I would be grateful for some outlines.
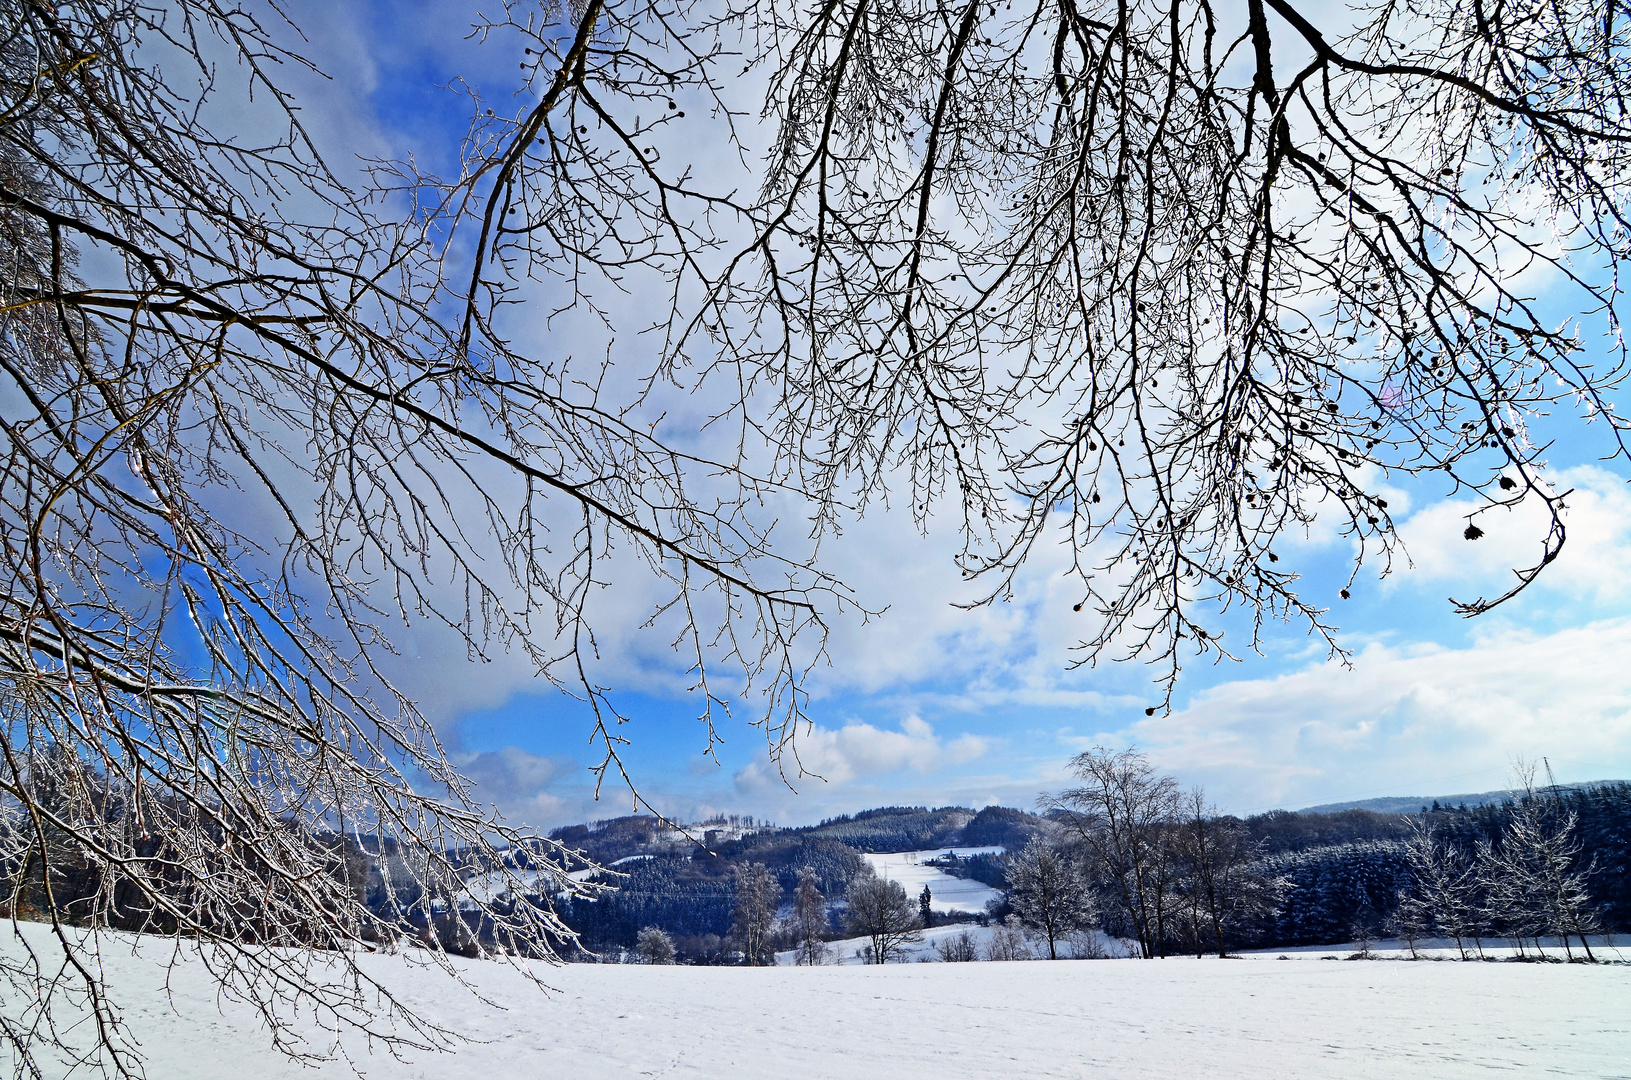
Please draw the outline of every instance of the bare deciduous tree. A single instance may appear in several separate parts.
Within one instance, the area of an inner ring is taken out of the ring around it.
[[[1575,833],[1577,816],[1536,791],[1526,781],[1522,795],[1510,808],[1500,841],[1480,847],[1478,872],[1482,878],[1488,913],[1504,934],[1520,943],[1527,937],[1544,957],[1541,936],[1556,936],[1572,958],[1571,936],[1580,942],[1588,960],[1596,960],[1586,936],[1599,928],[1586,883],[1587,872],[1574,868],[1582,847]]]
[[[1218,815],[1217,808],[1207,803],[1203,789],[1196,787],[1184,801],[1182,820],[1173,823],[1172,841],[1178,865],[1180,901],[1188,913],[1191,940],[1199,956],[1205,939],[1221,958],[1227,956],[1229,932],[1278,907],[1289,883],[1264,873],[1253,865],[1258,852],[1240,819]]]
[[[655,965],[674,965],[676,957],[676,951],[672,937],[659,927],[644,927],[637,933],[636,950],[643,963]]]
[[[764,534],[734,510],[762,491],[740,470],[738,491],[693,500],[683,477],[715,468],[669,449],[567,375],[564,358],[529,359],[506,346],[502,287],[479,265],[466,291],[456,288],[447,257],[460,222],[502,205],[502,174],[473,164],[465,187],[392,192],[402,175],[377,170],[372,191],[331,169],[275,75],[304,61],[283,46],[277,7],[127,0],[5,0],[0,5],[0,382],[0,847],[11,911],[50,923],[55,950],[0,961],[8,998],[39,1003],[27,1022],[0,1021],[0,1036],[26,1072],[63,1031],[92,1032],[88,1064],[124,1075],[140,1069],[79,926],[162,931],[206,950],[225,989],[261,1006],[281,1047],[297,1052],[277,1018],[295,1000],[336,1030],[358,1024],[385,1042],[437,1043],[446,1035],[402,1008],[350,960],[354,949],[411,937],[433,946],[548,957],[572,933],[544,904],[473,900],[462,882],[480,875],[488,898],[584,891],[565,874],[574,856],[483,812],[413,702],[391,685],[392,620],[453,632],[477,659],[505,647],[524,650],[541,673],[595,705],[605,774],[621,772],[614,716],[593,673],[592,605],[615,548],[670,591],[661,607],[683,643],[727,642],[717,655],[795,715],[793,637],[818,624],[806,585],[820,577],[790,564],[769,589],[752,584],[768,555]],[[86,996],[92,1025],[52,1024],[50,1008],[65,986]],[[529,845],[550,884],[539,889],[504,856]],[[718,703],[699,656],[695,673],[706,721]],[[582,23],[589,37],[606,9],[595,4]]]
[[[1470,937],[1482,954],[1478,865],[1457,850],[1434,837],[1427,821],[1422,817],[1412,817],[1407,820],[1410,831],[1404,853],[1413,878],[1410,890],[1400,898],[1399,922],[1421,934],[1433,933],[1454,939],[1461,959],[1468,959],[1466,943]]]
[[[936,954],[941,962],[955,963],[976,961],[978,957],[978,949],[976,940],[972,931],[964,930],[955,934],[945,936],[935,943]]]
[[[806,867],[799,870],[794,895],[790,929],[796,943],[797,961],[800,965],[815,966],[826,963],[830,950],[825,942],[828,934],[827,901],[821,890],[814,868]]]
[[[1073,757],[1068,768],[1084,785],[1042,798],[1041,802],[1080,843],[1126,916],[1144,958],[1164,955],[1173,898],[1171,832],[1178,804],[1178,788],[1174,778],[1157,773],[1146,757],[1137,751],[1096,748]]]
[[[850,602],[839,583],[772,543],[770,501],[801,503],[819,540],[848,508],[901,494],[921,519],[950,506],[967,536],[962,566],[998,599],[1055,523],[1077,556],[1084,663],[1128,651],[1163,660],[1168,694],[1187,648],[1224,655],[1217,612],[1240,604],[1250,617],[1299,619],[1339,649],[1324,598],[1305,596],[1273,547],[1282,532],[1334,514],[1363,561],[1393,559],[1398,541],[1380,485],[1391,475],[1440,473],[1490,510],[1533,501],[1551,525],[1510,593],[1460,605],[1475,615],[1525,587],[1562,549],[1565,493],[1549,485],[1527,422],[1555,402],[1581,403],[1620,452],[1618,286],[1626,257],[1628,21],[1580,0],[1469,6],[1461,0],[1310,13],[1288,0],[959,4],[836,0],[822,5],[626,0],[506,5],[478,33],[523,52],[524,92],[502,109],[480,98],[453,177],[377,162],[364,181],[331,167],[276,73],[301,65],[275,7],[196,0],[0,0],[0,576],[0,784],[13,906],[35,904],[89,994],[110,1069],[136,1068],[68,924],[152,927],[231,950],[245,942],[344,948],[409,932],[436,937],[468,874],[509,875],[503,852],[529,840],[480,812],[416,707],[388,679],[393,620],[450,630],[479,658],[510,647],[594,709],[600,775],[624,779],[617,712],[595,661],[598,590],[629,568],[661,591],[649,622],[682,648],[709,737],[726,701],[762,693],[757,719],[778,762],[804,719],[802,678],[820,658],[825,616]],[[752,182],[710,190],[684,155],[662,158],[691,104],[750,151],[725,90],[742,40],[767,80],[769,158]],[[528,351],[512,314],[519,303],[600,320],[637,366],[620,394],[606,367]],[[1111,864],[1149,951],[1164,940],[1165,870],[1133,831]],[[566,930],[543,906],[478,904],[506,951],[547,953]],[[662,391],[702,393],[719,452],[664,434]],[[407,851],[372,904],[352,872],[385,849]],[[19,994],[58,985],[38,959],[5,972]],[[3,1030],[25,1059],[42,1026]],[[612,298],[636,292],[663,302],[629,315]],[[249,994],[306,981],[245,976]],[[211,126],[253,112],[252,134]]]
[[[1096,920],[1093,898],[1089,885],[1072,855],[1054,842],[1038,837],[1030,842],[1014,859],[1007,874],[1014,911],[1023,926],[1042,937],[1047,943],[1049,959],[1058,959],[1058,945],[1075,933],[1092,927]]]
[[[989,961],[1016,961],[1033,959],[1017,916],[1011,914],[1006,919],[993,924],[992,933],[987,941],[985,949],[985,959]]]
[[[753,966],[775,962],[771,945],[771,933],[783,890],[773,873],[763,863],[750,863],[736,867],[734,874],[734,902],[732,936],[742,950],[746,964]]]
[[[866,865],[852,880],[846,892],[845,928],[849,934],[869,937],[866,955],[869,963],[883,964],[898,957],[906,945],[920,941],[922,936],[916,909],[899,882],[880,877]]]
[[[761,41],[777,138],[753,242],[719,279],[701,323],[737,372],[772,378],[777,441],[823,451],[800,456],[811,488],[834,492],[856,474],[887,484],[885,461],[910,466],[909,503],[924,518],[944,503],[966,523],[965,571],[1006,596],[1017,569],[1055,527],[1074,545],[1083,607],[1097,615],[1083,635],[1083,662],[1129,652],[1166,659],[1169,690],[1185,647],[1224,656],[1217,606],[1300,620],[1338,648],[1325,596],[1304,596],[1273,544],[1286,529],[1333,518],[1354,541],[1355,564],[1392,561],[1398,545],[1382,484],[1391,474],[1440,475],[1479,496],[1464,535],[1476,540],[1492,512],[1530,500],[1551,524],[1508,593],[1458,604],[1476,615],[1523,588],[1561,550],[1565,493],[1548,485],[1528,422],[1555,402],[1580,403],[1619,455],[1626,423],[1609,406],[1626,370],[1617,297],[1628,245],[1625,176],[1631,129],[1616,95],[1631,73],[1627,23],[1586,2],[1489,6],[1456,1],[1315,8],[1285,0],[940,5],[839,0],[808,15],[794,4],[737,3],[736,15]]]

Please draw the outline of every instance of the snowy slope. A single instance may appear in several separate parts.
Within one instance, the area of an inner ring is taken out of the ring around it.
[[[935,867],[926,865],[927,861],[952,853],[962,858],[972,855],[1002,852],[1002,847],[944,848],[922,851],[861,855],[879,875],[901,883],[910,898],[915,901],[925,884],[931,888],[933,910],[946,911],[984,912],[987,901],[1001,897],[999,892],[977,881],[956,878]]]
[[[1270,959],[928,964],[865,968],[722,968],[571,966],[546,973],[556,992],[546,998],[514,971],[493,963],[457,962],[475,986],[510,1009],[493,1009],[433,972],[409,967],[402,957],[370,956],[362,961],[409,1001],[475,1040],[453,1054],[416,1053],[407,1061],[368,1055],[360,1040],[347,1045],[369,1080],[418,1080],[640,1077],[955,1080],[959,1078],[1134,1078],[1138,1080],[1354,1080],[1399,1077],[1456,1080],[1496,1076],[1566,1076],[1580,1080],[1631,1076],[1631,966],[1285,961]],[[251,1018],[229,1001],[218,1008],[200,964],[188,963],[174,974],[167,997],[162,965],[130,956],[128,945],[108,950],[104,963],[151,1058],[148,1074],[158,1080],[274,1080],[352,1076],[344,1062],[306,1071],[274,1055]],[[0,948],[15,949],[9,930],[0,930]]]
[[[557,881],[554,872],[535,869],[510,871],[510,876],[499,874],[477,875],[466,879],[464,888],[459,894],[462,907],[466,907],[465,901],[472,899],[489,903],[498,899],[508,898],[512,892],[511,883],[517,881],[521,882],[523,895],[535,895],[545,890],[553,891]],[[566,872],[565,877],[575,881],[585,881],[604,874],[606,867],[593,866]],[[606,865],[610,868],[625,867],[630,864],[653,858],[649,853],[623,857]]]

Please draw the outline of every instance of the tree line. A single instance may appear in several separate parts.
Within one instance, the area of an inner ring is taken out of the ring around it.
[[[1608,784],[1582,790],[1539,789],[1528,774],[1512,798],[1493,807],[1424,809],[1418,816],[1348,812],[1345,823],[1283,812],[1246,821],[1214,811],[1199,788],[1185,793],[1137,751],[1095,749],[1073,758],[1070,767],[1081,784],[1042,801],[1059,832],[1032,843],[1007,870],[1014,913],[1053,946],[1057,924],[1069,929],[1090,922],[1133,942],[1143,958],[1195,952],[1369,939],[1385,934],[1403,938],[1412,950],[1422,937],[1451,938],[1465,958],[1487,938],[1505,939],[1523,956],[1551,939],[1567,954],[1593,958],[1588,935],[1626,926],[1626,886],[1631,880],[1631,784]]]
[[[1123,940],[1142,958],[1380,938],[1449,938],[1474,957],[1485,940],[1501,939],[1532,955],[1539,939],[1570,938],[1567,951],[1590,956],[1580,935],[1626,927],[1631,866],[1631,784],[1607,784],[1585,789],[1522,788],[1508,801],[1475,807],[1424,806],[1420,814],[1377,813],[1359,808],[1326,814],[1279,811],[1243,818],[1218,813],[1199,790],[1185,791],[1137,751],[1095,749],[1071,761],[1078,785],[1044,799],[1038,815],[1011,808],[886,808],[794,830],[744,837],[708,857],[669,856],[631,865],[618,893],[571,905],[566,918],[605,956],[633,949],[645,928],[671,934],[677,961],[765,963],[777,951],[795,950],[802,964],[828,960],[834,938],[860,938],[866,958],[895,959],[932,920],[995,923],[982,948],[954,936],[936,945],[943,959],[1016,958],[1034,951],[1051,958],[1098,953],[1094,933]],[[1003,894],[984,914],[951,916],[876,875],[828,830],[875,821],[878,835],[934,836],[951,847],[1000,836],[1006,850],[935,860],[945,872],[987,883]],[[958,832],[943,826],[963,818]]]
[[[734,962],[752,966],[774,964],[776,953],[791,949],[795,964],[807,966],[826,964],[836,957],[828,941],[840,935],[866,939],[859,952],[866,963],[882,964],[899,958],[907,945],[918,941],[928,920],[897,882],[878,877],[868,864],[860,864],[846,887],[836,916],[813,868],[800,868],[790,896],[767,866],[748,862],[733,869],[731,884],[733,895],[725,934],[682,935],[656,923],[643,925],[634,936],[632,951],[618,949],[617,956],[652,964],[684,962]]]
[[[1522,787],[1512,800],[1474,807],[1424,806],[1420,814],[1273,812],[1244,819],[1216,813],[1200,791],[1184,791],[1137,752],[1096,750],[1072,760],[1078,785],[1045,799],[1039,815],[1012,808],[885,807],[799,829],[762,828],[707,851],[662,846],[654,817],[622,818],[556,830],[551,843],[505,853],[509,896],[481,911],[464,897],[493,870],[478,851],[446,851],[436,863],[407,846],[289,824],[282,839],[321,863],[326,881],[371,914],[352,933],[366,942],[410,941],[472,955],[517,945],[505,927],[545,901],[560,851],[575,841],[602,863],[645,854],[554,900],[563,922],[562,948],[582,958],[638,954],[661,932],[678,963],[767,963],[776,952],[794,950],[803,964],[830,960],[835,938],[863,938],[867,957],[894,960],[932,920],[996,921],[1002,935],[1024,933],[1045,956],[1081,955],[1090,930],[1126,940],[1140,956],[1324,943],[1381,936],[1448,938],[1475,957],[1489,940],[1509,942],[1528,955],[1564,937],[1567,952],[1589,957],[1592,932],[1631,926],[1631,784],[1608,784],[1582,789]],[[174,932],[173,907],[191,904],[193,922],[239,941],[303,941],[277,919],[277,866],[267,865],[262,908],[225,903],[181,863],[155,895],[134,890],[47,833],[45,858],[26,855],[1,863],[8,913],[35,918],[50,903],[81,924]],[[998,846],[1005,850],[937,860],[942,869],[1001,889],[1002,900],[978,916],[951,916],[875,875],[855,850],[832,834],[856,828],[868,842],[899,836],[915,845]],[[46,759],[28,778],[32,800],[46,809],[92,803],[111,825],[146,831],[136,850],[161,863],[174,839],[166,822],[185,808],[156,797],[135,798],[92,768]],[[986,955],[1021,955],[1027,950],[987,935]],[[973,942],[952,942],[940,952],[973,959]]]
[[[1627,801],[1628,788],[1578,800],[1566,800],[1553,791],[1538,791],[1529,783],[1517,799],[1502,808],[1499,832],[1474,839],[1470,851],[1426,816],[1412,823],[1412,834],[1404,849],[1411,881],[1388,925],[1414,949],[1417,938],[1428,936],[1452,938],[1464,959],[1470,948],[1482,956],[1485,937],[1507,940],[1522,957],[1529,948],[1544,956],[1544,938],[1553,938],[1572,959],[1576,943],[1586,960],[1595,959],[1588,937],[1607,927],[1614,916],[1591,887],[1599,867],[1596,860],[1584,860],[1585,844],[1580,834],[1581,813],[1570,802]],[[1618,850],[1620,866],[1611,875],[1621,885],[1626,851],[1622,831]]]
[[[1249,834],[1239,819],[1218,815],[1199,788],[1184,794],[1175,778],[1157,772],[1143,753],[1099,748],[1075,756],[1068,766],[1080,784],[1041,800],[1058,832],[1027,847],[1009,875],[1021,924],[1041,930],[1055,956],[1055,923],[1062,915],[1067,932],[1093,919],[1108,932],[1135,942],[1138,955],[1149,959],[1178,950],[1225,955],[1246,923],[1278,906],[1289,882],[1264,870]]]

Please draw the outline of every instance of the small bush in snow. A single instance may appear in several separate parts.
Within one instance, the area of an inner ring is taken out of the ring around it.
[[[965,930],[955,935],[945,937],[936,943],[935,950],[941,962],[972,962],[978,958],[975,938],[972,932]]]

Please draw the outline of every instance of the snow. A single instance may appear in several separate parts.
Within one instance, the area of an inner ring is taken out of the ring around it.
[[[976,848],[944,848],[921,851],[890,853],[869,853],[862,856],[880,876],[901,883],[910,898],[915,900],[925,885],[929,886],[932,896],[932,909],[939,911],[984,912],[987,901],[1001,897],[999,892],[977,881],[957,878],[925,863],[950,853],[962,858],[977,854],[993,854],[1003,851],[1003,847],[980,847]]]
[[[464,888],[459,895],[459,907],[464,910],[474,910],[473,904],[477,902],[490,903],[497,899],[510,896],[512,882],[519,880],[525,883],[525,893],[537,893],[540,870],[512,870],[509,877],[499,873],[475,876],[466,880]]]
[[[1337,945],[1311,945],[1247,951],[1245,955],[1255,957],[1344,960],[1354,955],[1358,947],[1354,942]],[[1467,957],[1500,960],[1536,957],[1535,949],[1529,944],[1522,954],[1504,939],[1490,938],[1478,942],[1464,938],[1463,945]],[[1596,959],[1617,962],[1631,961],[1631,948],[1624,948],[1623,938],[1610,935],[1589,935],[1588,940]],[[1449,938],[1418,939],[1415,952],[1422,960],[1451,961],[1461,959],[1461,949]],[[1542,938],[1546,961],[1563,961],[1567,958],[1582,958],[1584,954],[1578,938],[1570,938],[1567,943],[1556,937]],[[1383,939],[1372,943],[1371,951],[1386,959],[1409,959],[1408,945],[1397,939]]]
[[[983,958],[994,931],[993,927],[968,924],[949,924],[922,930],[922,941],[901,946],[902,962],[930,962],[939,960],[938,947],[943,940],[967,932],[973,939],[979,956]],[[855,937],[827,942],[831,963],[835,965],[861,965],[866,963],[861,953],[871,942],[869,937]],[[1129,944],[1096,932],[1078,940],[1084,945],[1091,939],[1101,955],[1112,957],[1130,956]],[[798,950],[789,950],[775,954],[777,965],[795,965],[798,961]],[[1031,941],[1028,946],[1034,958],[1042,959],[1047,953],[1045,942]],[[1062,955],[1072,957],[1077,955],[1077,942],[1062,942],[1057,946]]]
[[[511,869],[508,876],[498,873],[472,876],[466,880],[460,894],[460,908],[466,910],[475,910],[473,901],[489,902],[509,897],[512,891],[511,884],[517,880],[523,883],[523,895],[537,895],[545,888],[555,885],[560,876],[557,872],[534,869],[521,870]],[[605,873],[605,867],[593,866],[568,872],[563,876],[574,881],[587,881]],[[607,865],[613,868],[653,858],[650,853],[624,857]]]
[[[472,1039],[453,1053],[408,1052],[403,1060],[369,1052],[360,1039],[344,1044],[367,1080],[452,1080],[477,1076],[660,1077],[732,1080],[778,1076],[856,1080],[959,1080],[963,1078],[1136,1077],[1140,1080],[1363,1080],[1399,1076],[1443,1080],[1541,1074],[1605,1080],[1631,1075],[1631,965],[1279,961],[1269,954],[1227,961],[1182,959],[747,969],[578,965],[541,971],[553,990],[546,998],[516,970],[492,962],[454,961],[474,987],[510,1008],[501,1011],[404,956],[372,955],[360,962],[414,1006]],[[217,1000],[201,963],[182,963],[165,989],[164,942],[147,941],[139,959],[129,952],[130,938],[111,937],[102,962],[149,1059],[148,1075],[167,1080],[287,1080],[353,1076],[343,1060],[308,1070],[277,1056],[243,1006]],[[38,946],[48,944],[42,926],[23,927]],[[0,930],[0,949],[16,950],[11,933]]]

